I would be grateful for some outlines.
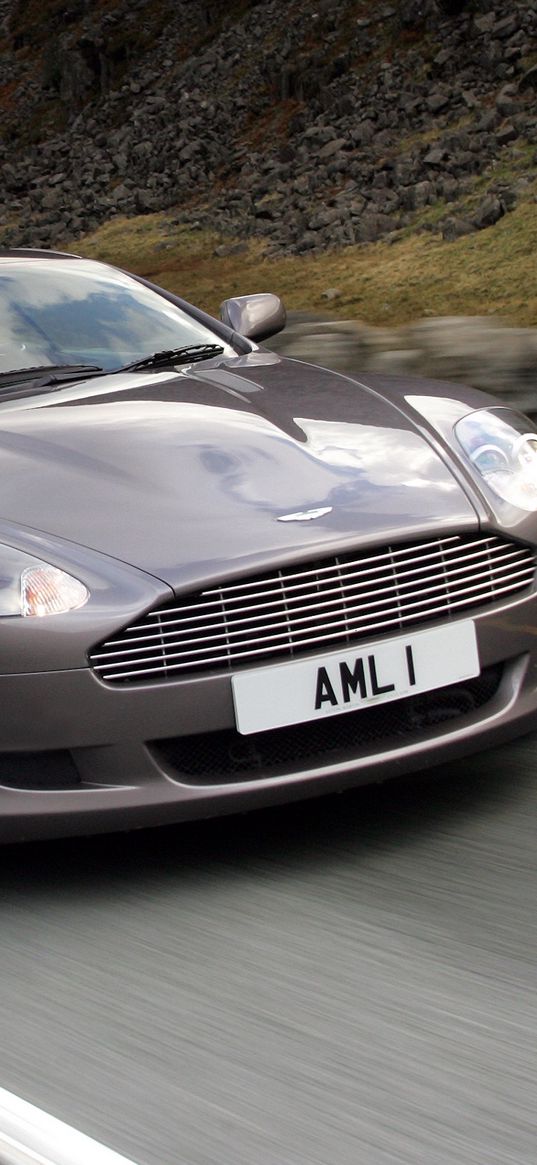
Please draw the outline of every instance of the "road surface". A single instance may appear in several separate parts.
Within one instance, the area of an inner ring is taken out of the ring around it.
[[[428,780],[386,785],[258,814],[144,833],[4,849],[0,854],[0,1084],[144,1165],[533,1165],[537,1158],[537,735],[440,771]]]

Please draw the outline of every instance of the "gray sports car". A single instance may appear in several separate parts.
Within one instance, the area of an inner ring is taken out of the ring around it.
[[[383,779],[470,753],[533,726],[537,702],[536,592],[537,496],[537,431],[528,419],[475,390],[445,383],[371,375],[351,378],[280,357],[255,345],[283,326],[285,315],[277,296],[259,295],[227,299],[218,322],[166,291],[109,266],[58,253],[14,251],[0,255],[0,409],[3,470],[0,541],[0,838],[11,840],[151,825],[260,806]]]

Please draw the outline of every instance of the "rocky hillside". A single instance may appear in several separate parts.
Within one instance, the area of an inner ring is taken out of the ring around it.
[[[537,0],[451,0],[395,0],[373,4],[368,0],[263,0],[194,3],[187,0],[24,0],[0,1],[0,232],[6,245],[55,245],[84,233],[115,214],[130,215],[169,208],[176,222],[210,224],[232,240],[223,247],[240,247],[237,237],[257,235],[266,239],[266,254],[306,252],[374,240],[411,225],[441,231],[446,239],[493,225],[531,189],[537,155]]]

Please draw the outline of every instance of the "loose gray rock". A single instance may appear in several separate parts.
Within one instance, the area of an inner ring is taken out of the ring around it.
[[[444,223],[442,227],[442,236],[445,241],[450,242],[471,233],[476,229],[476,225],[474,221],[469,219],[450,217]]]
[[[500,147],[506,145],[515,140],[518,136],[517,130],[512,123],[508,123],[501,127],[496,133],[496,141]]]
[[[519,90],[522,94],[529,89],[537,89],[537,64],[534,64],[524,72],[518,83]]]
[[[402,225],[416,224],[424,208],[443,198],[453,212],[438,228],[449,238],[474,227],[462,202],[484,173],[490,176],[487,193],[508,210],[507,201],[495,187],[494,164],[513,142],[537,142],[537,120],[532,99],[537,71],[532,55],[537,34],[536,0],[510,0],[507,12],[490,0],[472,0],[459,15],[446,13],[446,0],[405,0],[405,4],[371,6],[357,17],[355,0],[289,3],[283,28],[278,0],[247,0],[212,20],[209,6],[184,0],[115,0],[105,8],[77,2],[66,10],[50,5],[45,26],[36,6],[32,26],[24,23],[22,6],[1,0],[0,72],[4,96],[0,105],[0,204],[4,216],[3,243],[30,245],[46,236],[56,245],[116,214],[142,214],[171,209],[190,229],[218,229],[224,246],[254,236],[264,238],[273,254],[306,252],[388,237]],[[517,192],[524,198],[524,179],[531,179],[531,163],[520,159]]]
[[[499,198],[489,194],[481,204],[472,220],[476,228],[479,230],[492,226],[502,217],[505,212],[505,208]]]

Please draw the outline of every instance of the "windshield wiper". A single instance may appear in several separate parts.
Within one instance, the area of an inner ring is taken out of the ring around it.
[[[30,382],[38,381],[40,388],[58,385],[71,380],[102,374],[104,370],[99,366],[90,364],[60,364],[56,365],[45,365],[26,367],[12,370],[0,371],[0,391],[4,391],[4,387],[15,387]]]
[[[156,352],[148,356],[122,366],[114,371],[116,372],[135,371],[140,371],[172,366],[178,363],[189,363],[204,360],[223,353],[224,346],[207,342],[206,344],[188,345],[182,347]]]

